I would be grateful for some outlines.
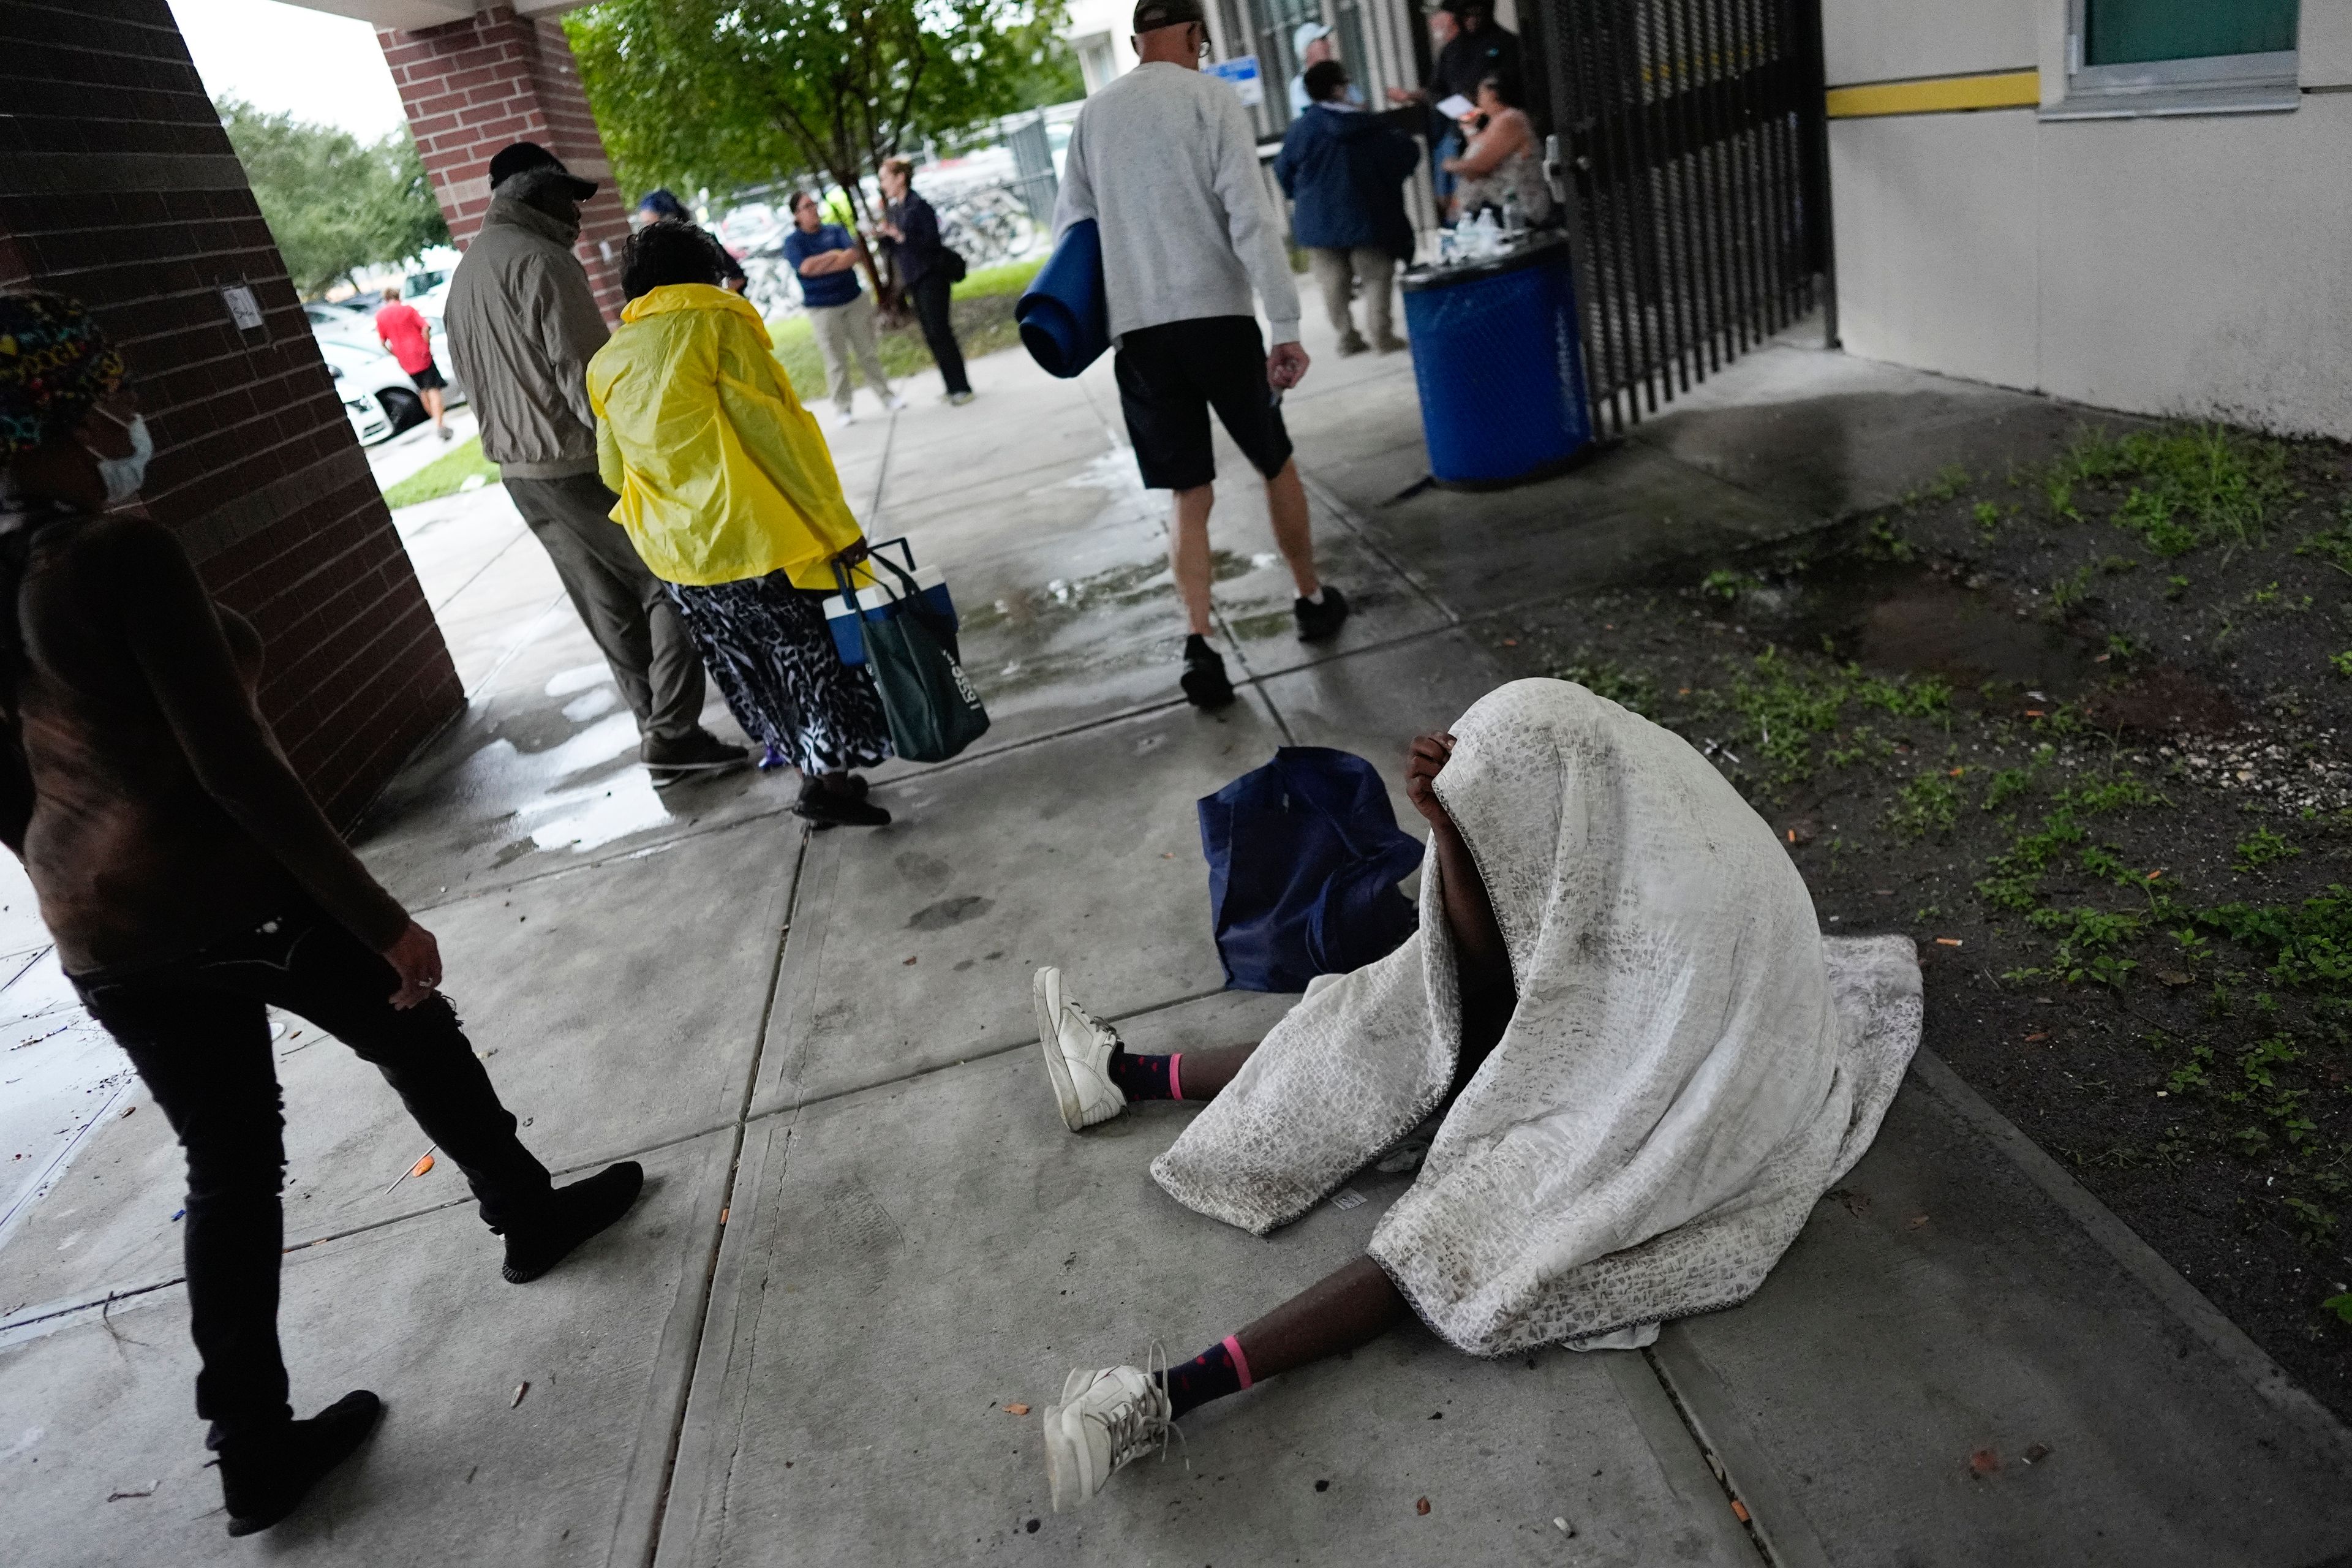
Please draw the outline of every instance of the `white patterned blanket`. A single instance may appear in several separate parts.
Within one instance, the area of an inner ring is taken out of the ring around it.
[[[1678,737],[1573,684],[1524,679],[1485,697],[1455,726],[1458,746],[1435,784],[1486,882],[1510,958],[1518,1003],[1503,1038],[1449,1110],[1415,1181],[1377,1228],[1369,1248],[1433,1330],[1462,1350],[1486,1356],[1592,1338],[1737,1303],[1755,1292],[1822,1194],[1867,1148],[1920,1037],[1922,993],[1915,947],[1903,936],[1823,941],[1807,889],[1771,830],[1710,765]],[[1261,1235],[1297,1217],[1434,1110],[1452,1081],[1460,1042],[1460,1003],[1433,857],[1424,866],[1420,933],[1396,952],[1311,995],[1274,1028],[1243,1071],[1151,1167],[1163,1187],[1189,1207]]]

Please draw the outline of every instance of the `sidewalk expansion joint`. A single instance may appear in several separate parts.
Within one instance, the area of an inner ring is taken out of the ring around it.
[[[972,1050],[952,1061],[918,1068],[896,1076],[797,1098],[790,1104],[747,1116],[745,1124],[796,1115],[803,1110],[848,1098],[899,1086],[933,1075],[993,1060],[1018,1052],[1035,1049],[1039,1042],[1031,1038]],[[1226,994],[1230,988],[1220,987],[1150,1004],[1124,1013],[1102,1016],[1102,1022],[1117,1025]]]
[[[2326,1406],[2297,1385],[2289,1374],[2210,1300],[2018,1126],[1990,1103],[1928,1047],[1922,1046],[1914,1056],[1910,1075],[2006,1157],[2160,1305],[2260,1397],[2346,1461],[2352,1461],[2352,1432]]]
[[[782,805],[706,824],[693,822],[673,833],[570,864],[545,868],[506,880],[482,884],[434,901],[418,901],[408,906],[414,914],[452,908],[492,893],[502,893],[556,878],[632,861],[706,837],[794,813],[790,805]]]
[[[1370,554],[1402,581],[1452,625],[1460,625],[1465,617],[1381,543],[1355,508],[1302,468],[1299,477],[1309,496],[1340,523]]]
[[[693,1339],[682,1363],[688,1371],[680,1384],[646,1539],[645,1562],[649,1567],[657,1558],[701,1353],[709,1325],[716,1276],[741,1172],[743,1148],[776,1003],[808,859],[811,834],[803,829],[794,859],[788,899],[778,926],[766,989],[735,1117],[726,1179],[727,1185],[699,1283]]]

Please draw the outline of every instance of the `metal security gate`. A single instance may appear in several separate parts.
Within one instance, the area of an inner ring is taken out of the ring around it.
[[[1832,297],[1819,0],[1542,0],[1538,47],[1546,65],[1586,318],[1586,360],[1595,429],[1620,431]]]

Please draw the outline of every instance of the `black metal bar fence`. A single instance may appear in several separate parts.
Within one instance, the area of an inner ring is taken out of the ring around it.
[[[1542,0],[1541,51],[1553,112],[1567,222],[1581,275],[1589,389],[1596,428],[1619,433],[1830,299],[1828,217],[1818,0]]]

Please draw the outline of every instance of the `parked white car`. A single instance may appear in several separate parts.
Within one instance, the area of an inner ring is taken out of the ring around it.
[[[383,441],[427,417],[414,381],[382,347],[348,335],[318,333],[315,338],[343,402],[354,432],[362,446]]]
[[[377,343],[371,310],[354,308],[352,304],[309,300],[303,302],[303,308],[315,336],[331,337],[372,344]]]

